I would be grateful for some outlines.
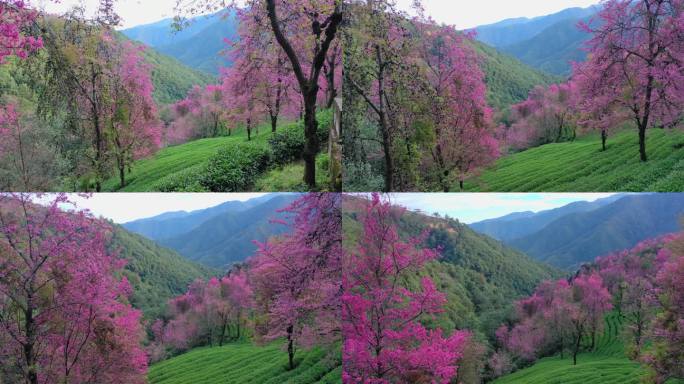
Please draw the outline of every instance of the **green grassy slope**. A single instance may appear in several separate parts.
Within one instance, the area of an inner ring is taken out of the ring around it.
[[[180,145],[165,148],[161,150],[152,157],[135,162],[131,173],[127,174],[127,186],[120,190],[118,179],[114,178],[107,181],[103,187],[106,191],[135,192],[153,191],[156,184],[166,177],[204,164],[223,147],[240,142],[246,142],[246,134],[239,133],[232,136],[197,140]],[[253,141],[257,143],[265,143],[271,134],[261,131],[259,135],[253,135]]]
[[[624,191],[676,192],[684,189],[684,132],[669,132],[653,129],[647,133],[647,149],[650,160],[646,163],[640,162],[638,155],[638,137],[634,130],[623,131],[609,138],[607,151],[601,152],[600,138],[596,135],[589,135],[572,142],[545,145],[519,153],[503,157],[479,177],[467,181],[465,187],[469,191],[522,192],[545,191],[565,192]]]
[[[332,357],[321,349],[314,349],[310,351],[298,351],[296,357],[297,367],[291,371],[286,370],[287,356],[280,345],[275,344],[261,347],[246,343],[228,345],[221,347],[195,349],[187,353],[150,366],[148,378],[150,384],[210,384],[217,383],[228,384],[232,383],[239,384],[257,383],[262,384],[308,384],[317,383],[324,384],[341,383],[341,356],[338,354]]]
[[[195,140],[187,143],[162,149],[150,158],[143,159],[134,163],[131,171],[126,176],[126,187],[120,188],[118,177],[112,177],[103,184],[103,190],[111,192],[145,192],[160,191],[171,180],[178,180],[186,177],[191,178],[201,172],[213,156],[223,149],[229,149],[246,142],[253,146],[264,147],[269,147],[269,140],[272,136],[270,123],[264,123],[256,130],[252,130],[252,140],[248,142],[246,130],[240,129],[234,130],[231,136]],[[256,178],[255,185],[251,190],[261,190],[270,192],[283,191],[297,191],[306,189],[302,180],[303,174],[303,163],[295,162],[285,166],[276,167],[265,172]],[[319,186],[325,188],[328,179],[327,168],[327,157],[326,153],[321,153],[317,160],[317,178]],[[331,115],[328,111],[321,111],[318,116],[320,129],[327,129],[330,123]],[[284,123],[279,129],[291,129],[300,122]],[[323,144],[321,148],[324,152],[327,147]]]
[[[642,383],[642,379],[647,372],[643,367],[625,357],[624,347],[619,337],[622,329],[622,325],[617,315],[613,313],[606,317],[606,326],[603,335],[598,339],[595,351],[578,354],[578,364],[573,367],[571,356],[567,355],[562,359],[558,356],[541,359],[532,366],[513,373],[496,380],[493,384],[516,384],[520,383],[531,384],[637,384]],[[676,381],[671,381],[667,384],[680,384]]]
[[[213,275],[220,275],[219,271],[191,262],[170,249],[162,247],[153,242],[141,236],[127,231],[115,225],[109,247],[121,258],[127,261],[124,273],[134,289],[130,303],[135,307],[141,309],[146,318],[155,318],[163,313],[166,303],[169,299],[186,291],[188,285],[197,278],[205,279]]]

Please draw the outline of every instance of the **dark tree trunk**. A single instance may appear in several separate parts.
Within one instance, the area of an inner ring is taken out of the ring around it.
[[[120,187],[123,188],[125,187],[125,165],[121,160],[119,163],[119,173],[120,183]]]
[[[37,363],[34,349],[35,341],[35,326],[33,298],[29,294],[27,301],[25,314],[24,325],[26,332],[26,340],[23,346],[24,359],[27,367],[27,381],[31,384],[38,384],[37,368],[36,365]]]
[[[577,355],[578,355],[581,343],[582,332],[578,332],[578,334],[575,340],[575,344],[573,350],[573,365],[577,365]]]
[[[607,131],[606,133],[606,131],[604,128],[601,132],[602,146],[602,151],[606,151]]]
[[[223,346],[224,340],[225,339],[226,327],[227,325],[225,321],[222,324],[220,336],[219,341],[219,346]]]
[[[394,169],[394,165],[392,157],[391,144],[391,139],[388,130],[386,119],[384,115],[381,118],[382,142],[383,150],[384,154],[385,170],[384,180],[385,188],[385,192],[392,192],[394,189],[393,181]]]
[[[315,167],[315,158],[319,150],[317,134],[316,105],[320,74],[331,44],[336,37],[338,28],[343,18],[341,5],[336,5],[333,11],[325,21],[325,27],[324,38],[316,46],[311,67],[309,71],[309,75],[305,75],[297,53],[281,28],[275,0],[266,0],[266,8],[269,20],[277,42],[281,46],[291,62],[293,71],[298,83],[303,100],[306,141],[303,156],[305,164],[304,181],[311,191],[316,189]],[[320,28],[321,24],[313,24],[313,33],[320,39],[322,32]]]
[[[248,141],[251,141],[251,120],[248,119],[246,129],[247,127]]]
[[[639,127],[639,143],[640,159],[643,163],[648,161],[648,159],[646,151],[646,127],[641,125]]]
[[[464,180],[459,180],[459,186],[461,191],[465,190],[464,189]]]
[[[646,130],[648,127],[650,120],[651,106],[651,102],[653,91],[653,85],[655,80],[653,75],[649,73],[648,78],[645,99],[644,112],[642,120],[638,120],[639,136],[640,158],[643,163],[648,161],[646,150]]]
[[[292,325],[291,325],[287,328],[288,356],[289,368],[290,370],[294,369],[294,349],[293,330],[294,330]]]
[[[271,125],[272,133],[275,133],[277,128],[277,123],[278,117],[274,115],[271,115],[270,117],[271,121]]]
[[[310,191],[314,191],[316,188],[316,181],[315,158],[320,149],[317,133],[318,125],[316,117],[316,98],[318,89],[316,86],[315,89],[310,90],[306,100],[304,121],[305,119],[305,136],[306,140],[303,155],[305,165],[304,174],[304,181],[307,185]]]

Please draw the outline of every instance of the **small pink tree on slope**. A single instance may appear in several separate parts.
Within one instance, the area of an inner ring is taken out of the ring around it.
[[[599,126],[608,118],[607,114],[622,121],[631,120],[636,124],[639,136],[640,161],[647,161],[646,140],[646,129],[653,127],[673,127],[681,122],[684,103],[684,25],[682,21],[684,10],[684,0],[606,0],[599,14],[599,21],[596,25],[582,24],[582,29],[594,35],[587,44],[589,57],[586,63],[576,65],[573,76],[579,81],[581,96],[580,108],[596,119]]]
[[[440,312],[445,300],[445,295],[437,291],[432,280],[426,277],[422,279],[420,291],[410,291],[402,286],[401,281],[408,274],[418,272],[425,263],[436,258],[438,254],[433,250],[419,248],[424,237],[415,237],[403,242],[399,237],[394,224],[401,212],[375,193],[370,201],[366,203],[362,218],[363,232],[354,250],[345,256],[343,307],[342,313],[344,338],[343,355],[343,382],[384,383],[426,381],[448,383],[457,374],[457,363],[470,336],[467,332],[456,331],[449,337],[444,337],[441,330],[428,330],[420,322],[421,317],[433,315]]]

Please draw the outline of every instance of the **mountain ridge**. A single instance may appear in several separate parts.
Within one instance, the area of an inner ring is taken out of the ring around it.
[[[279,210],[288,206],[301,195],[296,193],[284,193],[282,194],[269,194],[242,202],[238,201],[230,201],[208,208],[184,214],[180,212],[172,212],[123,224],[124,228],[148,238],[159,245],[173,250],[188,260],[199,263],[211,268],[228,269],[232,264],[242,262],[252,255],[257,248],[253,241],[262,242],[275,235],[281,234],[288,230],[288,226],[272,223],[273,219],[286,219],[286,214],[277,213]]]

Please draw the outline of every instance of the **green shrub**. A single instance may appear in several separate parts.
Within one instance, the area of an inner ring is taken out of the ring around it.
[[[273,155],[273,162],[278,165],[284,165],[293,162],[302,158],[302,154],[304,150],[305,140],[303,121],[293,123],[280,127],[269,141]],[[330,126],[332,123],[332,112],[329,110],[324,110],[317,114],[318,124],[318,128],[317,132],[319,141],[323,150],[328,138]]]
[[[202,184],[206,170],[204,163],[197,166],[190,167],[182,171],[171,174],[158,181],[151,189],[162,192],[208,192],[208,189]]]
[[[241,143],[236,145],[224,148],[217,152],[209,161],[202,179],[202,185],[208,190],[214,192],[231,192],[248,190],[254,183],[256,179],[271,163],[271,152],[269,148],[260,144],[250,143]]]

